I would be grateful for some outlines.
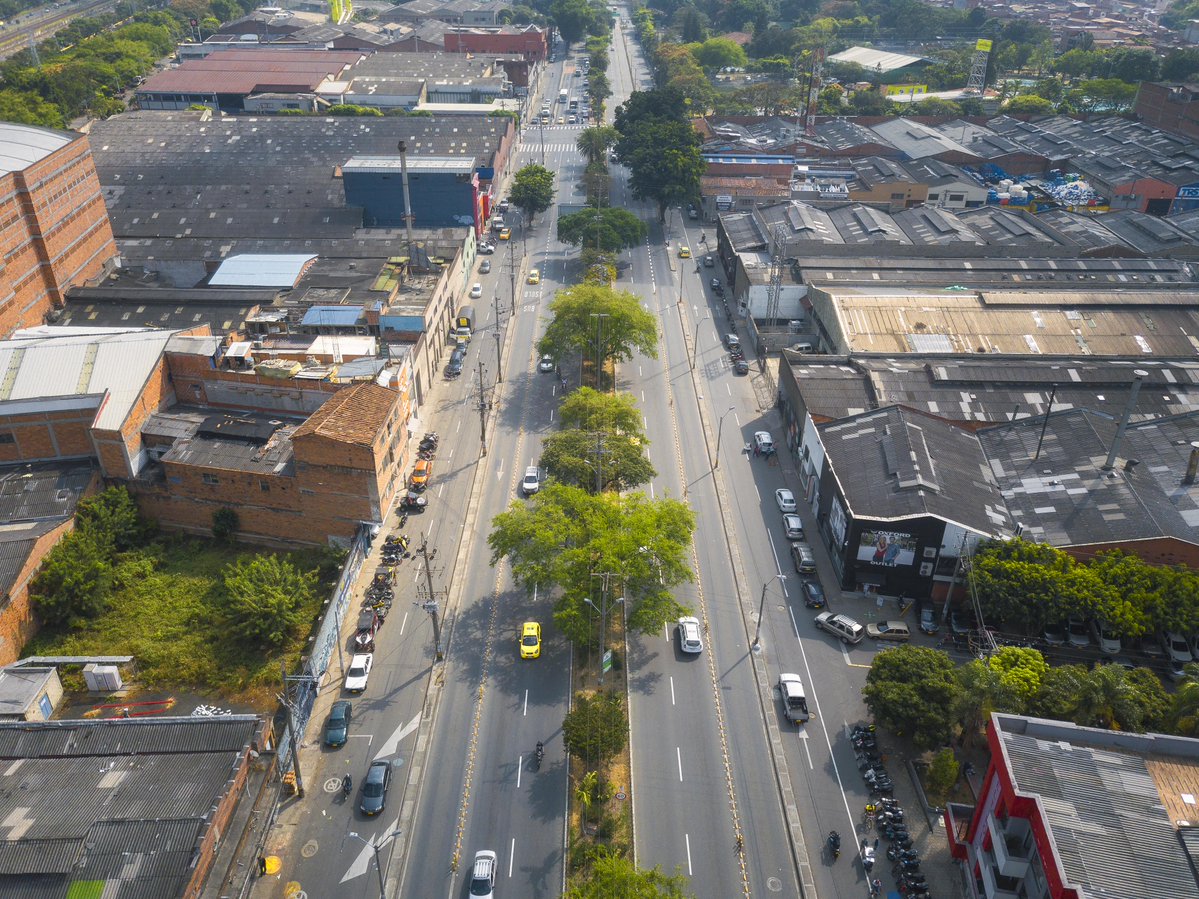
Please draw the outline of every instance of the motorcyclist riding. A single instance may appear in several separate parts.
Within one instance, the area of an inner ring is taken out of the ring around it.
[[[538,741],[536,745],[536,751],[535,749],[536,757],[539,764],[543,760],[544,752],[544,747],[542,742]]]
[[[841,841],[839,833],[833,829],[828,836],[828,844],[834,859],[835,859],[839,856]]]
[[[348,797],[352,791],[352,779],[350,774],[346,774],[343,779],[342,784],[342,789],[343,795]]]

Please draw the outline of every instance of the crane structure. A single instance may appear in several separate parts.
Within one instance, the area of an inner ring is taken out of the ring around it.
[[[993,44],[991,40],[985,39],[979,39],[976,43],[975,52],[972,58],[970,75],[964,92],[982,96],[986,78],[987,64]]]

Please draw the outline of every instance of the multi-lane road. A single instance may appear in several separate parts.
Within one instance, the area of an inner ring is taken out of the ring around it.
[[[624,170],[615,166],[612,203],[634,211],[651,224],[646,246],[627,252],[619,287],[635,292],[660,323],[658,358],[637,357],[619,369],[619,384],[642,408],[657,476],[647,491],[685,500],[696,512],[695,580],[677,593],[704,623],[705,651],[697,657],[680,655],[672,628],[630,638],[628,663],[636,857],[640,866],[682,871],[700,899],[753,895],[862,897],[868,890],[853,847],[865,794],[845,731],[864,714],[859,692],[874,647],[843,648],[814,629],[789,561],[773,490],[800,487],[785,458],[767,462],[743,451],[754,430],[780,428],[760,370],[741,377],[732,372],[721,338],[729,329],[723,305],[707,285],[721,270],[700,265],[714,236],[676,210],[661,224],[653,207],[632,198]],[[553,428],[561,391],[557,376],[538,372],[535,348],[554,292],[577,281],[577,250],[556,241],[556,207],[500,244],[476,308],[480,318],[462,377],[433,391],[435,407],[421,416],[442,435],[427,513],[404,528],[418,542],[421,528],[433,550],[432,579],[442,598],[444,662],[432,663],[432,626],[426,613],[398,602],[381,635],[369,688],[356,702],[353,734],[347,747],[322,752],[303,812],[289,817],[287,876],[310,896],[379,896],[374,853],[386,874],[384,893],[414,898],[463,896],[474,852],[487,848],[499,854],[498,896],[559,896],[565,880],[565,823],[570,789],[560,733],[576,658],[553,626],[549,600],[516,589],[505,566],[491,567],[486,539],[492,517],[519,497],[519,479]],[[525,132],[514,168],[542,160],[556,175],[557,203],[581,203],[584,162],[574,145],[580,127],[552,126]],[[393,784],[384,814],[366,820],[336,792],[343,772],[359,777],[374,758],[392,762]],[[650,86],[648,68],[631,37],[617,27],[609,70],[613,108],[633,90]],[[781,671],[798,672],[807,687],[813,720],[800,730],[784,722],[773,687]],[[530,618],[543,623],[545,648],[539,661],[518,659],[518,626]],[[546,68],[539,93],[553,101],[562,85],[579,94],[569,58]],[[426,575],[415,561],[401,566],[401,594],[410,598]],[[833,828],[845,835],[843,858],[835,863],[824,855],[824,836]],[[480,433],[479,384],[489,407],[485,447]],[[539,770],[531,755],[539,739],[547,749]],[[525,283],[530,267],[541,270],[540,284]],[[801,498],[801,512],[809,529],[816,524]],[[679,245],[690,247],[693,259],[679,259]]]

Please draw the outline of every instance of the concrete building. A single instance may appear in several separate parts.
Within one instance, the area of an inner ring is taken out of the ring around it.
[[[1154,733],[1137,734],[1004,714],[992,714],[986,730],[990,759],[975,806],[949,803],[944,816],[952,854],[961,866],[969,899],[1032,896],[1065,899],[1082,896],[1117,895],[1126,899],[1197,899],[1199,889],[1192,861],[1196,844],[1194,796],[1199,795],[1199,740]]]
[[[6,122],[0,122],[0,265],[0,337],[18,328],[41,324],[52,311],[62,306],[69,288],[98,279],[117,258],[116,248],[87,136]]]
[[[457,27],[443,35],[446,52],[482,55],[498,55],[515,56],[530,62],[543,61],[549,56],[549,30],[532,25],[519,26],[514,25],[491,28],[476,27]]]
[[[23,721],[28,722],[49,721],[63,695],[63,687],[56,668],[31,665],[0,667],[0,721]]]
[[[11,899],[36,899],[77,894],[81,889],[107,895],[146,895],[199,899],[221,845],[238,843],[243,825],[234,816],[246,790],[253,759],[270,747],[269,723],[255,716],[239,715],[215,718],[178,718],[0,722],[0,758],[18,787],[0,796],[0,815],[23,822],[6,837],[11,861],[0,874],[0,894]],[[29,802],[29,795],[38,795],[43,801]]]

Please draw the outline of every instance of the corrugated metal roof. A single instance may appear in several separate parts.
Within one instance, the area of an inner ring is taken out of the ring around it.
[[[302,320],[302,326],[312,326],[353,327],[363,316],[363,309],[359,306],[341,306],[317,305],[311,307],[306,311]]]
[[[296,284],[305,270],[318,256],[308,254],[244,254],[228,257],[209,280],[210,286],[245,287],[249,286],[260,287],[289,288]]]
[[[909,66],[917,63],[930,61],[922,57],[878,50],[865,47],[851,47],[845,50],[827,57],[830,62],[856,63],[873,72],[880,72],[885,73]]]
[[[1143,756],[1000,731],[1017,791],[1038,796],[1051,831],[1058,858],[1070,885],[1086,896],[1117,896],[1123,899],[1199,899],[1199,889],[1171,823],[1162,808],[1162,800]]]
[[[191,754],[216,753],[240,750],[253,739],[258,719],[248,715],[236,715],[215,719],[187,718],[76,720],[13,724],[0,722],[0,759],[30,760],[48,756],[104,756],[137,753]],[[0,790],[0,808],[5,799]]]
[[[80,135],[9,122],[0,122],[0,174],[23,170],[77,139]]]
[[[119,429],[157,362],[166,343],[174,332],[165,330],[88,329],[83,335],[68,327],[40,327],[16,332],[11,338],[0,343],[0,404],[26,400],[39,400],[42,408],[56,398],[71,408],[97,407],[96,428],[108,430]]]

